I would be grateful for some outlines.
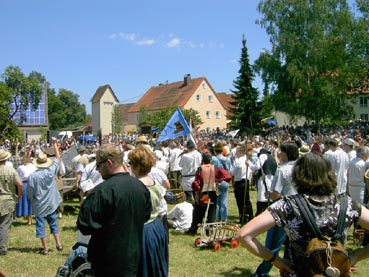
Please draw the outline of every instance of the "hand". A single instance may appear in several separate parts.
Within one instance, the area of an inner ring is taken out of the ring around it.
[[[57,138],[55,137],[53,137],[51,138],[52,144],[56,144],[57,142]]]
[[[289,274],[293,274],[294,272],[290,266],[291,266],[291,262],[289,260],[278,257],[277,257],[273,263],[272,264],[278,268],[279,268],[280,272],[280,276],[287,276]]]

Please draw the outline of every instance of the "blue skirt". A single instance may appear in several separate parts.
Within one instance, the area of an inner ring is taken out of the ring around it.
[[[169,257],[168,246],[168,239],[166,231],[162,223],[158,217],[152,222],[144,225],[143,240],[142,267],[139,269],[143,271],[138,276],[151,277],[164,277],[168,276],[168,261]]]
[[[23,188],[22,197],[18,203],[16,205],[16,216],[19,217],[23,216],[32,215],[32,205],[29,198],[27,197],[26,193],[27,185],[27,181],[23,181]]]

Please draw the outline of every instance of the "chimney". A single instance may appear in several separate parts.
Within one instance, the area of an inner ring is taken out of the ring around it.
[[[191,79],[191,74],[186,74],[184,77],[184,84],[186,87],[189,83]]]

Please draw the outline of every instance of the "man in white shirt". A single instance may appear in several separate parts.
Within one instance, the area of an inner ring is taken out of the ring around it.
[[[336,194],[339,194],[346,193],[347,187],[347,173],[349,165],[349,158],[347,154],[339,147],[339,141],[335,139],[329,139],[328,142],[329,147],[332,152],[331,154],[327,154],[327,152],[325,155],[331,163],[332,167],[332,169],[336,175],[337,181]]]
[[[178,231],[187,231],[190,227],[192,222],[193,206],[193,205],[185,201],[185,202],[175,205],[175,207],[169,212],[167,216],[169,225],[174,228]]]
[[[186,197],[186,201],[192,202],[193,200],[192,184],[195,178],[195,174],[197,170],[201,165],[202,157],[200,153],[195,149],[195,145],[193,141],[189,139],[186,146],[188,151],[182,155],[180,160],[179,165],[182,169],[181,173],[182,175],[182,188],[185,193]]]
[[[354,150],[356,145],[355,141],[353,139],[349,138],[348,138],[343,141],[343,143],[344,151],[348,154],[349,158],[350,162],[351,161],[355,158],[356,158],[356,151]]]
[[[177,188],[180,183],[181,185],[182,180],[181,179],[181,172],[182,168],[179,165],[179,164],[181,157],[182,150],[178,147],[177,143],[173,141],[173,142],[170,143],[169,160],[169,176],[172,188]]]
[[[366,166],[366,162],[369,157],[369,150],[365,146],[361,146],[356,149],[356,158],[350,161],[348,171],[348,183],[349,195],[356,201],[364,205],[365,198],[366,186],[364,175],[365,177]]]

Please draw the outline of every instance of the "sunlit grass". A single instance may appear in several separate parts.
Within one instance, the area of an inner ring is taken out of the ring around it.
[[[59,220],[59,226],[61,230],[61,239],[65,250],[61,253],[55,249],[55,243],[52,236],[48,234],[48,238],[50,253],[47,257],[36,253],[41,247],[40,240],[35,238],[35,225],[26,225],[26,220],[22,218],[17,218],[12,227],[9,240],[9,251],[7,256],[0,256],[0,269],[4,271],[11,277],[21,277],[25,276],[40,277],[46,276],[50,277],[55,275],[58,267],[64,263],[73,246],[76,241],[76,227],[75,225],[78,212],[78,203],[76,199],[70,200],[66,203],[66,211],[62,219]],[[224,243],[219,251],[213,251],[211,247],[202,249],[194,247],[194,243],[197,236],[189,236],[170,229],[170,241],[169,248],[170,252],[169,265],[170,265],[169,272],[170,276],[250,276],[262,260],[252,255],[246,250],[241,247],[235,249],[231,249],[228,243]],[[238,219],[236,205],[233,192],[230,192],[229,203],[229,215],[230,219],[234,220]],[[369,265],[369,261],[363,261],[357,265],[359,269],[352,276],[368,276],[366,269]],[[279,276],[279,272],[274,267],[269,276]],[[256,191],[251,191],[252,200],[256,203]],[[259,241],[264,242],[265,235],[262,235]],[[351,239],[347,247],[353,248]],[[168,209],[172,208],[171,204]]]

